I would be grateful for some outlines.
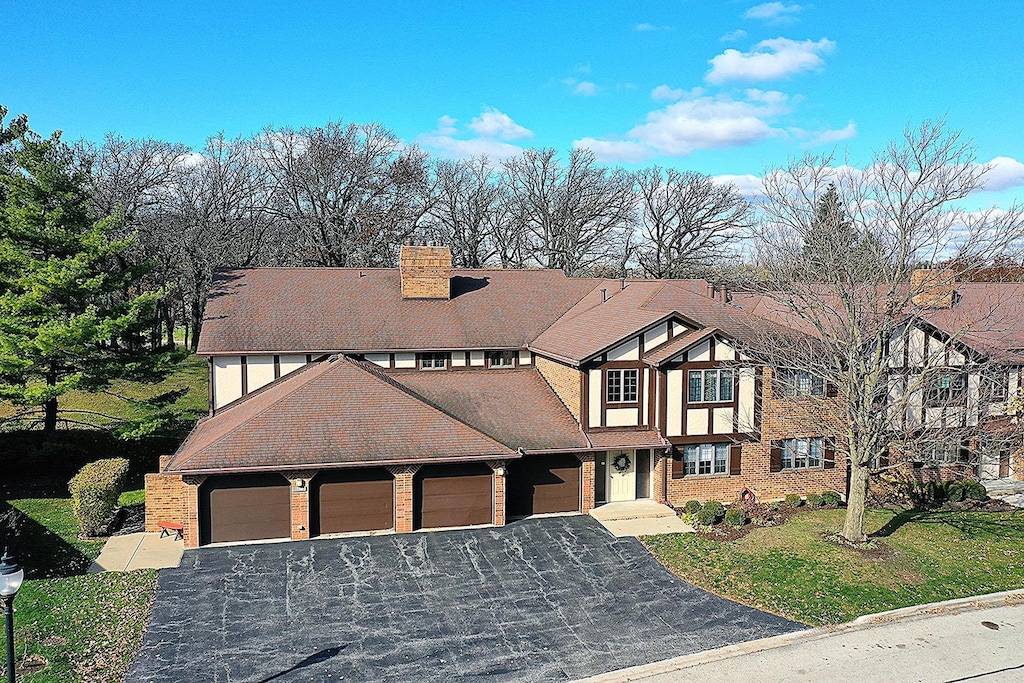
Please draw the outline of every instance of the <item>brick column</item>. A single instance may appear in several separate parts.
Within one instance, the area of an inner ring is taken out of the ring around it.
[[[506,522],[506,461],[489,461],[488,463],[494,472],[493,483],[493,512],[492,521],[497,526],[504,526]]]
[[[405,533],[413,531],[413,480],[415,473],[419,470],[419,465],[411,465],[407,466],[390,466],[386,468],[395,476],[395,532],[400,533]]]
[[[305,540],[310,538],[310,511],[309,507],[311,480],[317,472],[303,471],[289,471],[281,473],[290,481],[291,540]],[[302,486],[295,485],[298,480],[302,481]]]
[[[581,484],[582,488],[581,507],[581,512],[585,514],[590,512],[595,506],[595,453],[576,454],[582,463],[581,472]]]
[[[184,547],[189,548],[195,548],[199,546],[199,503],[198,488],[206,480],[206,476],[183,476],[183,482],[185,486],[185,495]]]
[[[667,504],[667,500],[665,494],[666,488],[665,481],[670,455],[670,451],[662,449],[655,449],[653,452],[656,459],[655,463],[653,479],[654,479],[654,498],[658,503]]]

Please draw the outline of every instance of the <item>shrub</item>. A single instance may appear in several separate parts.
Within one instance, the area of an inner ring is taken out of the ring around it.
[[[740,507],[730,507],[725,514],[725,522],[730,525],[736,527],[741,527],[746,523],[747,519],[746,511]]]
[[[946,487],[944,482],[931,481],[924,485],[924,498],[926,502],[937,505],[942,503],[946,498]]]
[[[839,506],[842,501],[842,496],[837,492],[829,490],[822,493],[821,496],[824,505],[829,506]]]
[[[793,508],[797,508],[802,505],[803,502],[801,496],[798,494],[792,493],[785,496],[785,503],[787,507]]]
[[[946,497],[951,502],[962,502],[966,496],[966,486],[964,482],[958,481],[953,481],[946,488]]]
[[[703,526],[711,526],[717,523],[724,516],[725,512],[724,506],[720,503],[716,501],[709,501],[702,506],[696,517],[698,523]]]
[[[822,496],[818,494],[811,493],[806,496],[806,502],[809,507],[819,507],[823,504],[823,500]]]
[[[965,492],[966,496],[969,500],[980,501],[984,501],[988,499],[987,491],[985,487],[981,482],[974,480],[965,482]]]
[[[99,527],[108,520],[116,505],[129,467],[128,460],[121,458],[99,460],[85,465],[69,482],[69,491],[72,497],[72,509],[84,534],[91,535],[98,531]]]
[[[702,506],[700,502],[696,500],[690,500],[685,503],[684,510],[685,514],[695,515],[699,512]]]

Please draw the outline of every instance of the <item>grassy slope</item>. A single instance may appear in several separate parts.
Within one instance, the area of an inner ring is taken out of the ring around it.
[[[1024,511],[1009,513],[946,511],[896,514],[884,511],[868,511],[868,527],[881,531],[876,552],[864,555],[827,541],[822,534],[840,528],[844,510],[822,510],[797,515],[783,526],[757,529],[733,542],[705,541],[692,534],[649,537],[644,541],[663,565],[686,580],[720,595],[813,625],[838,624],[864,614],[935,601],[1024,587]]]

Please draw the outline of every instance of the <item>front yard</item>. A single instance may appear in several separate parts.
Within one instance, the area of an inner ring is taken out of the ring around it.
[[[113,682],[122,681],[128,665],[140,645],[142,631],[154,595],[156,573],[152,570],[123,573],[85,574],[86,570],[103,545],[103,541],[82,541],[76,538],[77,524],[71,512],[70,500],[63,498],[22,498],[0,503],[0,514],[12,514],[18,519],[22,561],[26,568],[27,578],[15,601],[16,657],[20,660],[19,679],[34,683],[61,683],[74,681]],[[122,497],[122,504],[130,504],[139,494],[135,491]]]
[[[691,583],[731,599],[812,625],[830,625],[848,621],[862,615],[907,606],[1024,587],[1024,510],[1013,512],[986,512],[947,510],[906,512],[868,511],[867,526],[875,532],[870,549],[859,551],[840,546],[826,539],[828,533],[840,529],[845,509],[807,511],[794,516],[782,526],[759,528],[734,541],[704,540],[691,533],[643,538],[648,548],[667,568]]]

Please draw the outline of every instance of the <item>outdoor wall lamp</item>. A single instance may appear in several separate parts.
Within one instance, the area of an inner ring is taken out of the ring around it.
[[[3,600],[6,620],[7,664],[8,679],[9,683],[15,683],[14,631],[13,612],[13,601],[24,579],[24,571],[21,565],[15,562],[6,551],[0,561],[0,596]]]

